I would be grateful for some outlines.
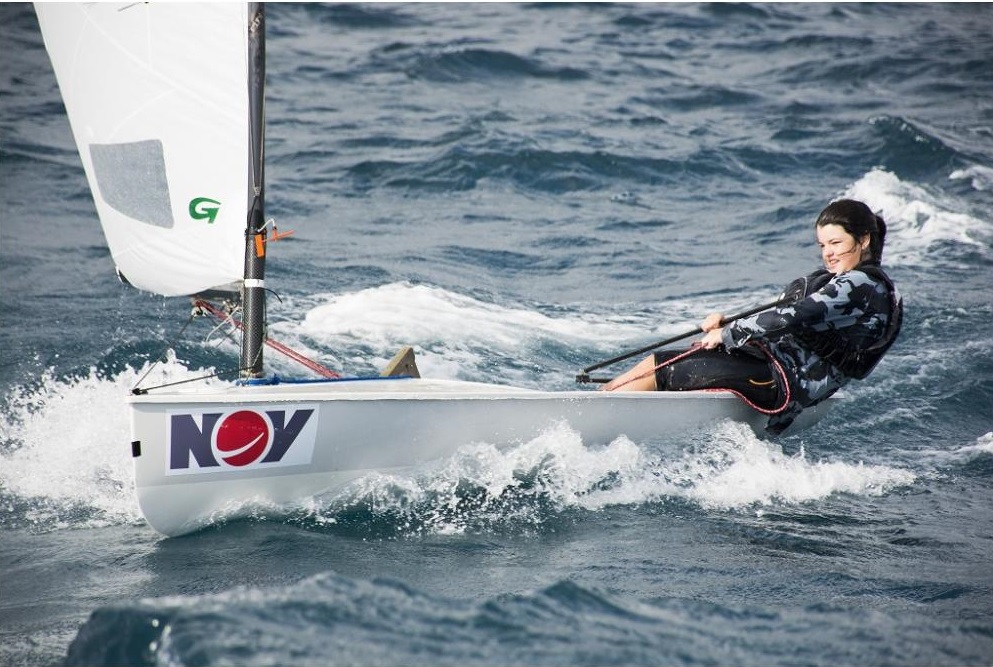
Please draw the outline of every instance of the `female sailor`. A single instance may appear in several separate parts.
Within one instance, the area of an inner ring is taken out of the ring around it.
[[[887,225],[861,201],[842,199],[827,205],[814,224],[824,268],[792,282],[784,292],[785,304],[724,326],[721,313],[711,313],[700,326],[706,335],[689,350],[657,352],[602,387],[606,391],[727,389],[736,393],[754,408],[770,416],[765,430],[774,435],[783,432],[804,409],[823,401],[853,379],[865,379],[896,339],[903,318],[902,300],[894,284],[881,267]]]

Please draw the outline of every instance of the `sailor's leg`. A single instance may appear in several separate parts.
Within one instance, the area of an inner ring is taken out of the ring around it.
[[[656,364],[654,355],[650,355],[644,359],[631,369],[613,379],[601,387],[601,391],[652,391],[656,390],[655,374],[654,370]]]
[[[739,392],[761,407],[774,408],[781,400],[779,383],[768,361],[739,350],[702,350],[673,364],[659,369],[657,383],[658,389],[674,391],[708,389],[729,389]]]

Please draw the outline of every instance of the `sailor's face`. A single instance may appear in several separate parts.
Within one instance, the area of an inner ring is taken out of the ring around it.
[[[864,236],[861,241],[851,236],[841,225],[828,224],[816,227],[816,235],[818,244],[821,250],[823,263],[826,269],[834,274],[843,273],[851,270],[859,264],[869,244],[869,235]]]

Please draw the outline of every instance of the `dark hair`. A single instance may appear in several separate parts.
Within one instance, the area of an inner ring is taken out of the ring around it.
[[[838,225],[857,240],[862,239],[865,235],[869,235],[869,247],[870,257],[866,260],[881,263],[886,233],[886,225],[882,217],[872,212],[867,205],[860,201],[849,199],[841,199],[831,203],[821,212],[816,221],[815,226]]]

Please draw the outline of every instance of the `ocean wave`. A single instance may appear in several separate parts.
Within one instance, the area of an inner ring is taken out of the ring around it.
[[[238,664],[242,665],[301,664],[508,665],[616,664],[645,665],[692,663],[790,665],[803,658],[818,664],[886,663],[894,651],[882,638],[901,644],[900,657],[911,660],[950,629],[946,624],[908,617],[907,602],[921,604],[962,595],[962,586],[901,586],[899,581],[862,581],[830,572],[819,575],[841,599],[837,604],[803,600],[766,606],[750,598],[730,604],[677,596],[675,581],[657,580],[657,593],[644,599],[566,578],[531,589],[473,600],[470,591],[458,598],[429,594],[392,578],[357,579],[326,571],[290,585],[264,589],[245,587],[204,595],[178,595],[99,607],[90,616],[69,647],[65,665]],[[944,650],[952,661],[980,665],[983,641],[968,639]],[[851,610],[851,597],[873,595],[874,608]],[[899,610],[879,608],[878,596],[904,598]],[[694,570],[697,578],[710,573],[703,562]],[[780,574],[773,586],[791,590]],[[741,587],[740,570],[730,585]],[[794,639],[798,633],[807,637],[799,647]],[[762,573],[750,572],[750,579],[762,578]],[[867,637],[853,643],[851,636]]]
[[[296,11],[303,11],[307,16],[306,21],[316,21],[324,25],[337,26],[353,29],[381,29],[408,28],[421,24],[421,20],[411,14],[404,12],[401,6],[381,5],[362,5],[340,4],[311,8],[305,4],[296,8]],[[291,24],[290,20],[284,23]]]
[[[717,617],[742,623],[759,621],[764,614],[709,605],[646,604],[566,580],[533,591],[475,602],[429,595],[392,579],[356,580],[329,572],[311,577],[291,586],[265,590],[242,588],[204,596],[176,596],[100,608],[92,614],[69,648],[66,665],[222,664],[231,661],[246,665],[281,664],[404,664],[417,665],[598,663],[653,664],[685,654],[688,644],[721,663],[737,653],[726,645],[741,640],[736,629],[719,630],[706,619]],[[577,630],[585,637],[580,646],[574,641]]]
[[[881,168],[874,168],[849,187],[843,195],[861,200],[883,216],[887,223],[888,231],[884,258],[886,263],[914,267],[933,265],[937,260],[951,267],[966,268],[973,265],[966,257],[975,253],[987,261],[993,257],[993,221],[985,220],[954,210],[949,199],[936,196],[920,185],[903,180],[893,173]]]
[[[958,450],[959,452],[969,454],[975,453],[988,454],[993,454],[993,432],[989,432],[979,437],[974,444],[963,447]]]
[[[934,180],[937,171],[945,169],[959,157],[959,153],[942,139],[937,129],[924,126],[921,122],[902,117],[887,115],[878,115],[869,119],[868,125],[874,133],[865,140],[873,142],[866,146],[867,152],[876,164],[889,165],[899,165],[901,177],[920,181]]]
[[[993,168],[988,167],[981,165],[973,165],[965,168],[955,170],[949,175],[949,179],[956,180],[968,179],[975,190],[984,192],[993,190]]]
[[[467,136],[459,135],[441,153],[418,156],[407,153],[408,160],[364,160],[348,167],[348,178],[356,190],[363,193],[379,189],[401,189],[421,198],[432,193],[473,190],[483,182],[506,182],[526,192],[545,194],[560,194],[605,189],[616,183],[637,183],[659,185],[690,177],[701,179],[730,174],[732,169],[719,154],[705,149],[686,162],[598,149],[559,151],[537,146],[531,141],[522,138],[510,139],[503,135],[486,137],[482,134],[467,143]]]
[[[506,51],[459,44],[445,45],[434,52],[418,53],[412,62],[403,68],[411,78],[443,83],[470,81],[475,83],[488,82],[505,78],[515,78],[554,79],[560,81],[584,81],[590,76],[580,69],[568,66],[551,66],[534,57],[523,57]]]

